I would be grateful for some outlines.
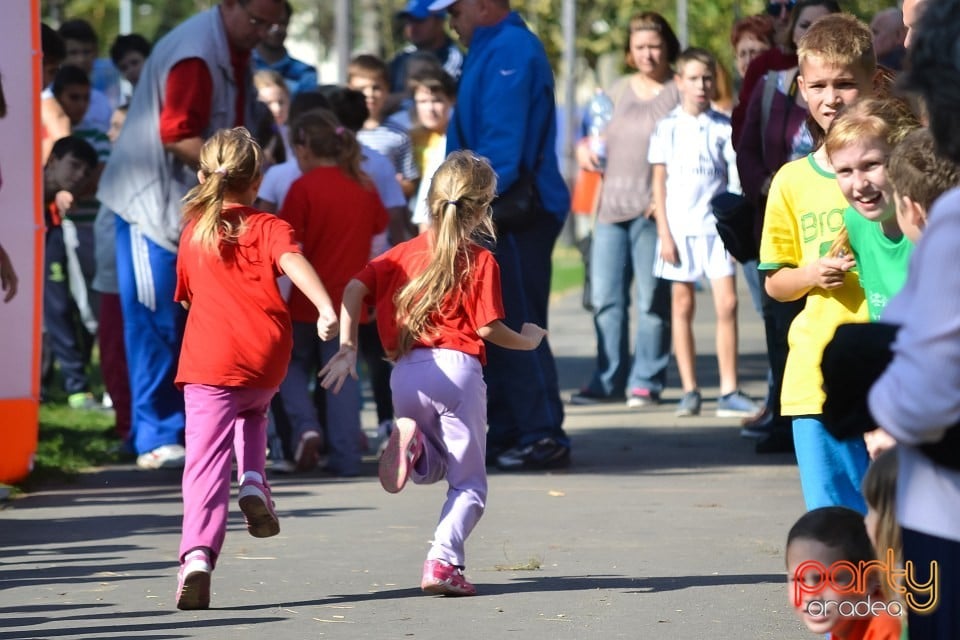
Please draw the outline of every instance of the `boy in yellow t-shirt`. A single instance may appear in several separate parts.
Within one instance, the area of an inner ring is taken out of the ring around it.
[[[793,434],[805,503],[808,509],[837,505],[867,511],[859,489],[869,459],[862,440],[837,442],[825,429],[821,417],[824,398],[820,365],[823,350],[839,324],[868,320],[864,295],[853,269],[855,265],[852,255],[829,256],[828,251],[843,226],[843,212],[847,206],[822,143],[814,153],[784,165],[772,180],[766,210],[760,250],[760,269],[766,271],[766,292],[781,302],[805,299],[805,306],[791,325],[788,338],[789,346],[781,398],[783,416],[792,416]],[[841,107],[871,93],[877,74],[876,59],[869,27],[849,14],[832,14],[819,19],[800,40],[798,47],[799,70],[798,87],[820,132],[813,132],[819,140]]]

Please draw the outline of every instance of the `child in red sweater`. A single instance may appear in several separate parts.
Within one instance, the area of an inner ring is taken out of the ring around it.
[[[184,394],[186,413],[186,459],[182,482],[184,507],[177,606],[181,609],[204,609],[209,607],[210,577],[222,547],[226,531],[232,458],[236,453],[240,505],[250,534],[256,538],[279,534],[279,524],[265,475],[267,408],[285,374],[292,344],[291,317],[279,292],[277,276],[286,274],[313,308],[317,320],[314,331],[324,340],[337,334],[337,318],[328,293],[296,243],[289,223],[251,208],[261,180],[262,151],[245,128],[219,131],[203,145],[200,156],[199,183],[185,198],[185,221],[178,253],[175,299],[189,309],[176,379]]]
[[[330,111],[319,109],[302,114],[290,127],[290,139],[303,175],[290,187],[279,215],[293,226],[304,253],[327,287],[334,305],[339,308],[344,289],[351,277],[365,265],[370,255],[372,238],[386,229],[388,215],[372,182],[360,169],[361,151],[353,132],[340,125]],[[360,471],[362,433],[360,423],[361,394],[356,381],[349,382],[347,392],[326,397],[326,416],[321,420],[309,392],[309,384],[319,366],[334,356],[338,350],[335,342],[319,343],[312,329],[317,312],[296,289],[291,295],[289,305],[294,324],[294,346],[289,371],[280,388],[281,398],[291,424],[293,442],[297,442],[295,457],[298,470],[308,470],[317,465],[325,427],[329,457],[326,470],[337,476],[356,476]]]

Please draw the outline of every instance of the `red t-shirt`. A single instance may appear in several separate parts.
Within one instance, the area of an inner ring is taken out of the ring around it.
[[[290,225],[274,216],[246,207],[225,208],[224,215],[245,216],[246,228],[235,243],[221,243],[221,256],[207,251],[192,242],[194,222],[188,223],[182,234],[177,257],[177,282],[174,300],[190,303],[175,383],[181,387],[187,383],[260,388],[276,388],[285,376],[292,348],[292,331],[289,313],[275,280],[282,273],[278,261],[284,253],[301,253]]]
[[[485,344],[478,334],[480,328],[505,317],[502,300],[499,266],[491,252],[474,244],[471,248],[473,263],[473,273],[467,282],[445,301],[441,311],[433,317],[438,335],[416,341],[413,348],[439,348],[455,350],[478,357],[482,365],[486,363]],[[355,277],[371,291],[365,301],[377,306],[378,332],[387,355],[395,354],[398,347],[399,332],[396,319],[397,315],[394,299],[397,292],[413,278],[424,271],[431,257],[431,234],[427,232],[396,246],[374,259]]]
[[[900,640],[902,633],[901,618],[883,612],[876,615],[854,621],[844,634],[830,633],[830,640]]]
[[[160,115],[160,137],[164,144],[201,136],[209,123],[211,118],[213,84],[209,69],[202,58],[186,58],[175,64],[168,72],[165,89],[165,96]],[[234,126],[244,125],[246,75],[250,62],[250,53],[231,48],[230,54],[235,84],[237,88],[234,119]]]
[[[366,263],[369,258],[373,236],[386,230],[388,215],[374,187],[362,185],[348,176],[338,166],[315,168],[293,183],[284,201],[280,214],[295,230],[297,240],[302,243],[303,253],[318,273],[336,309],[340,306],[344,289],[349,281]],[[299,322],[316,322],[318,317],[317,309],[299,290],[293,289],[288,306],[293,320]]]

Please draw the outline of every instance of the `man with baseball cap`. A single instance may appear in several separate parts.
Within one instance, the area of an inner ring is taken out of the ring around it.
[[[411,56],[418,52],[428,52],[435,56],[444,70],[455,79],[459,79],[462,69],[464,58],[463,54],[445,30],[446,14],[444,10],[433,10],[429,8],[432,0],[409,0],[407,6],[397,14],[397,18],[403,21],[403,33],[409,44],[398,53],[389,64],[391,87],[391,93],[406,92],[407,65]]]
[[[524,321],[546,327],[550,284],[552,251],[569,209],[570,195],[559,170],[555,148],[557,131],[554,76],[542,44],[506,0],[436,0],[428,6],[431,12],[446,10],[462,44],[469,48],[459,86],[456,108],[447,131],[447,152],[465,148],[489,159],[497,175],[499,195],[532,177],[538,196],[521,228],[499,228],[495,253],[500,269],[506,324],[519,330]],[[564,417],[554,358],[546,340],[534,351],[511,351],[488,344],[484,374],[488,395],[487,461],[504,470],[559,468],[570,464],[570,443],[562,427]]]

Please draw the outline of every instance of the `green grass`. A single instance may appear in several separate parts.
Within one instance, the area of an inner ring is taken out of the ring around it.
[[[48,390],[46,401],[39,406],[39,434],[33,469],[29,476],[17,485],[18,490],[30,491],[47,482],[69,480],[85,469],[122,460],[124,456],[120,452],[120,439],[114,434],[114,417],[112,412],[76,410],[70,408],[57,371],[46,386]],[[94,350],[90,372],[90,381],[93,392],[99,398],[104,391],[100,375],[98,353]]]
[[[70,479],[82,470],[107,463],[120,461],[120,439],[115,435],[113,414],[108,412],[72,410],[65,402],[45,402],[40,408],[39,440],[32,473],[18,486],[23,489],[28,490],[46,481]]]
[[[584,281],[584,264],[579,250],[573,246],[558,244],[554,250],[552,264],[551,294],[554,295],[563,293],[582,286]]]

